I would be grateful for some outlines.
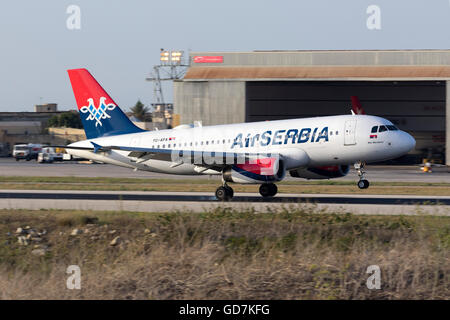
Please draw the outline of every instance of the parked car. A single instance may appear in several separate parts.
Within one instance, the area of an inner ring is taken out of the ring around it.
[[[51,163],[55,161],[63,161],[63,153],[57,152],[55,152],[55,149],[51,147],[43,147],[39,153],[38,156],[37,161],[40,163]]]

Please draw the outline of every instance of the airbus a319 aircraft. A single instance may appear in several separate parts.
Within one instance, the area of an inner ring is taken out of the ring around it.
[[[139,170],[180,175],[221,175],[223,185],[218,187],[215,194],[218,200],[226,201],[233,197],[233,190],[227,183],[260,184],[259,192],[264,197],[274,197],[278,191],[275,183],[283,180],[288,172],[292,177],[310,179],[327,179],[343,177],[348,174],[351,165],[353,164],[359,176],[358,187],[364,189],[369,187],[369,182],[365,179],[364,164],[368,163],[396,158],[409,152],[416,144],[412,136],[396,127],[389,121],[383,118],[362,114],[343,115],[248,123],[210,126],[181,125],[172,129],[151,131],[145,131],[134,125],[119,107],[86,69],[73,69],[68,72],[86,135],[87,140],[76,142],[66,146],[67,152],[73,155],[101,162]]]

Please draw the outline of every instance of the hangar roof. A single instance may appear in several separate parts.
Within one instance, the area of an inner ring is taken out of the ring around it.
[[[190,52],[191,65],[184,78],[185,81],[207,80],[269,80],[273,79],[280,80],[324,79],[357,80],[382,80],[386,79],[411,80],[450,79],[450,50],[368,50],[352,51],[339,50],[335,51],[264,51],[242,52]]]
[[[188,80],[228,79],[239,80],[257,80],[276,79],[280,80],[305,79],[354,79],[375,78],[380,80],[385,79],[443,79],[450,79],[450,66],[313,66],[287,67],[283,66],[273,67],[200,67],[190,68],[183,79]]]

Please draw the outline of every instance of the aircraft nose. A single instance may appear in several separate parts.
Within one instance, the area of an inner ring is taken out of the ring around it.
[[[410,151],[414,148],[416,144],[416,140],[408,133],[406,132],[402,132],[402,144],[404,147],[404,152],[406,153]]]

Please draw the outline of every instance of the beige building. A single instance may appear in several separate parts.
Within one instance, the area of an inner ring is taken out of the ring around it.
[[[35,112],[57,112],[57,104],[55,103],[48,103],[50,104],[36,105],[35,104],[34,110],[35,108]]]

